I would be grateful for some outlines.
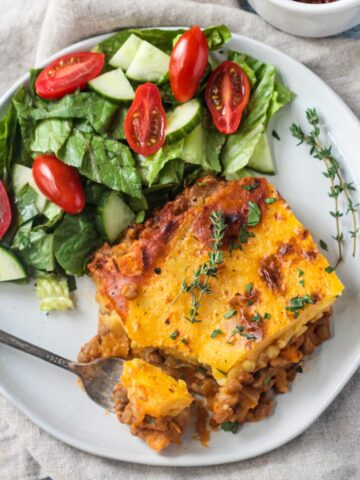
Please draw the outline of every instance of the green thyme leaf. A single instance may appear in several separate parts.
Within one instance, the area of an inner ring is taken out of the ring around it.
[[[228,319],[235,315],[238,312],[234,309],[230,309],[232,310],[228,310],[224,315],[224,318]]]
[[[280,137],[276,131],[277,130],[272,130],[272,136],[279,141],[281,140]]]
[[[215,338],[219,335],[223,333],[221,329],[217,328],[219,329],[216,329],[212,332],[210,336],[212,337],[210,338]]]

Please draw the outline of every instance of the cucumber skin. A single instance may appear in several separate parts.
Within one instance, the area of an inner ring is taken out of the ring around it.
[[[202,119],[201,105],[199,108],[196,114],[193,118],[187,125],[182,128],[175,131],[167,135],[166,134],[166,139],[165,141],[167,145],[170,145],[176,143],[184,138],[188,135],[198,126]]]
[[[132,103],[133,99],[129,100],[118,100],[108,96],[99,91],[95,88],[89,83],[88,84],[88,88],[92,91],[104,98],[110,102],[117,105],[128,105]]]
[[[0,272],[0,283],[8,281],[18,281],[26,279],[28,276],[25,268],[21,261],[19,259],[12,251],[5,247],[0,245],[0,254],[5,254],[10,257],[11,257],[14,263],[16,263],[18,271],[22,272],[22,276],[19,276],[15,278],[5,279],[7,278],[2,278],[2,274]]]

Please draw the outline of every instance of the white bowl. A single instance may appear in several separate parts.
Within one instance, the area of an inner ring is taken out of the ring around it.
[[[338,34],[355,26],[360,24],[360,0],[338,0],[334,2],[326,4],[307,4],[291,0],[248,0],[250,4],[260,16],[261,16],[268,22],[279,29],[291,34],[304,37],[324,37]]]

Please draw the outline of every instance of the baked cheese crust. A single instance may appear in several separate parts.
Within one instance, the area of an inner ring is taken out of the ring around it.
[[[206,176],[155,213],[144,225],[129,229],[123,241],[113,247],[106,245],[97,252],[89,266],[90,273],[97,285],[102,304],[115,311],[130,340],[130,346],[133,351],[149,348],[156,348],[189,363],[201,364],[211,369],[213,375],[220,384],[240,370],[253,370],[261,359],[272,358],[296,335],[303,333],[307,323],[320,318],[330,307],[344,289],[335,272],[327,273],[328,262],[320,253],[310,234],[297,219],[275,188],[263,178],[245,178],[239,181],[225,182]],[[191,307],[191,294],[182,292],[182,281],[190,282],[197,267],[208,259],[208,254],[211,249],[211,227],[210,216],[213,211],[221,212],[227,226],[222,247],[224,258],[215,278],[209,280],[211,293],[202,296],[198,313],[199,322],[192,323],[188,320]],[[249,209],[254,203],[260,208],[260,222],[253,226],[248,225]]]

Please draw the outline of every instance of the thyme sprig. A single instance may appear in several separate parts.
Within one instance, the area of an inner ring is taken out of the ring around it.
[[[180,295],[174,300],[176,301],[182,293],[189,293],[191,296],[191,307],[188,316],[184,317],[190,322],[195,323],[201,322],[198,316],[198,312],[203,295],[207,294],[211,294],[211,288],[209,284],[210,278],[216,278],[219,266],[222,262],[223,264],[224,254],[220,249],[224,238],[225,231],[227,227],[225,223],[223,214],[219,211],[213,211],[209,217],[212,225],[212,232],[211,237],[212,241],[211,246],[211,250],[208,254],[208,261],[201,264],[193,273],[193,278],[189,284],[186,278],[182,281]]]
[[[315,158],[323,162],[326,170],[323,172],[324,176],[330,180],[330,184],[329,197],[334,199],[335,211],[330,211],[330,215],[335,219],[336,233],[332,238],[337,242],[338,254],[338,259],[336,263],[335,269],[343,259],[343,247],[344,235],[341,228],[340,219],[345,213],[339,209],[339,198],[342,193],[344,195],[347,203],[346,215],[350,213],[352,218],[353,230],[348,231],[353,239],[353,257],[356,257],[357,243],[357,238],[359,231],[357,223],[357,215],[359,204],[354,204],[350,192],[355,190],[353,183],[347,183],[341,170],[339,162],[332,154],[332,146],[325,146],[320,139],[320,120],[315,108],[310,108],[306,110],[306,118],[312,129],[307,135],[299,125],[292,124],[290,128],[291,134],[300,141],[298,145],[304,143],[310,146],[310,154]]]

